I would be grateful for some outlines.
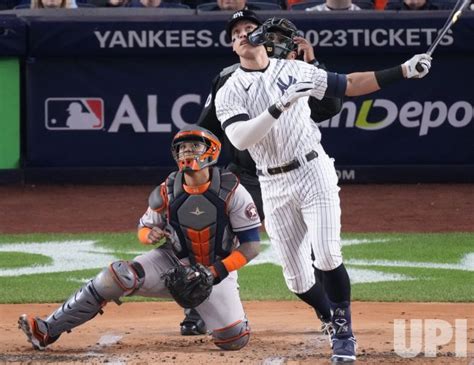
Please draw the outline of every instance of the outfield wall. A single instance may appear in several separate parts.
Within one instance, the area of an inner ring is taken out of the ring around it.
[[[20,57],[24,56],[26,52],[26,27],[25,23],[13,15],[0,16],[0,181],[13,182],[18,180],[21,176],[19,168],[21,156],[20,151]]]
[[[0,127],[1,131],[0,136],[0,169],[15,169],[20,167],[20,129],[19,104],[20,100],[19,89],[19,62],[18,58],[0,58],[0,85],[2,85],[0,89]]]
[[[24,112],[21,122],[24,130],[21,171],[24,180],[34,182],[144,182],[160,179],[174,167],[168,148],[172,136],[179,128],[194,123],[206,100],[212,78],[223,68],[238,60],[230,49],[223,30],[229,14],[216,13],[195,15],[192,10],[168,11],[149,9],[79,9],[80,13],[51,11],[42,13],[27,10],[17,13],[27,32],[26,55],[22,69],[24,76],[22,84]],[[459,182],[474,181],[473,105],[474,91],[469,80],[474,80],[474,14],[468,13],[448,33],[437,49],[431,73],[422,80],[404,81],[368,96],[346,99],[341,114],[322,123],[323,145],[336,162],[342,181],[353,182]],[[299,26],[315,47],[317,56],[330,70],[342,73],[386,68],[403,62],[414,54],[425,51],[448,16],[448,11],[411,13],[367,12],[344,14],[313,14],[282,12]],[[264,19],[276,13],[261,13]]]

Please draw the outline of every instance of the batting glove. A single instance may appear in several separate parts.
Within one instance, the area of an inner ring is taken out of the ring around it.
[[[275,107],[281,112],[290,109],[291,107],[299,98],[311,95],[311,91],[314,87],[313,82],[300,82],[292,85],[286,90],[281,98],[275,103]]]
[[[432,57],[427,54],[417,54],[409,60],[402,64],[406,72],[406,78],[422,78],[428,74],[431,64]],[[422,68],[422,72],[417,70],[417,64],[420,64]]]

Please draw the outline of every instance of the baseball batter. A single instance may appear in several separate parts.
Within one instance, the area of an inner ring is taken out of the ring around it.
[[[378,90],[384,86],[405,78],[422,78],[427,74],[431,65],[431,57],[425,54],[417,55],[401,65],[383,71],[353,73],[346,75],[327,72],[301,61],[269,59],[263,45],[266,30],[245,18],[243,12],[235,12],[230,20],[233,25],[231,32],[234,52],[239,56],[241,65],[218,92],[215,103],[217,115],[228,138],[238,150],[248,149],[256,165],[261,185],[267,233],[279,253],[287,286],[295,293],[306,293],[315,285],[315,279],[311,257],[311,248],[315,255],[314,265],[323,272],[323,283],[331,304],[332,320],[335,332],[332,338],[333,362],[353,362],[356,358],[356,341],[352,330],[350,307],[350,280],[343,264],[340,244],[341,216],[338,181],[333,160],[326,153],[321,144],[321,134],[317,125],[310,120],[310,109],[307,102],[309,95],[320,99],[325,96],[336,97],[364,95]],[[416,70],[416,63],[422,64],[422,73]]]
[[[216,115],[215,102],[217,91],[221,88],[240,65],[235,64],[222,70],[213,80],[211,92],[198,120],[198,124],[214,133],[223,142],[223,146],[230,151],[231,161],[227,168],[238,176],[242,185],[248,190],[256,204],[261,220],[264,216],[260,185],[256,173],[256,167],[247,150],[239,151],[228,141]],[[243,10],[242,15],[245,19],[257,25],[265,27],[269,39],[265,44],[265,48],[270,58],[285,59],[296,59],[299,53],[304,61],[317,67],[322,67],[316,59],[311,44],[302,37],[302,33],[289,19],[273,17],[262,23],[254,12],[247,10]],[[332,329],[330,307],[322,285],[320,270],[315,269],[316,281],[314,285],[308,293],[297,293],[296,295],[312,307],[321,321],[321,328],[322,332],[330,335]],[[311,118],[313,122],[318,123],[330,118],[340,112],[342,105],[342,99],[325,97],[321,101],[311,96],[308,101],[311,112]],[[239,21],[240,17],[227,24],[226,32],[230,41],[230,31],[234,22]],[[199,321],[194,326],[198,327]]]
[[[239,295],[236,271],[259,254],[259,237],[258,228],[261,224],[255,205],[246,189],[240,185],[236,176],[213,166],[217,161],[221,147],[219,140],[210,132],[202,128],[194,127],[182,130],[175,135],[172,145],[173,155],[180,170],[173,173],[150,194],[148,208],[140,220],[138,234],[140,241],[145,244],[155,244],[164,241],[163,245],[135,258],[131,261],[118,260],[112,263],[73,295],[53,313],[44,319],[23,314],[19,319],[19,325],[35,349],[42,350],[58,339],[63,332],[69,331],[95,317],[109,300],[119,302],[121,297],[135,295],[154,297],[170,297],[164,274],[176,267],[202,264],[203,273],[214,282],[210,296],[195,308],[211,331],[214,343],[223,350],[239,350],[249,342],[250,329]]]

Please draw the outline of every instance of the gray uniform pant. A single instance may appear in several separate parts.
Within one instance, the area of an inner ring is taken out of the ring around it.
[[[238,276],[237,271],[232,271],[229,276],[213,287],[210,297],[197,307],[196,309],[206,324],[207,328],[212,331],[218,329],[226,327],[237,321],[246,319],[239,293]],[[162,274],[175,265],[170,257],[173,254],[170,248],[161,247],[150,251],[135,258],[134,261],[138,262],[142,265],[145,272],[145,278],[144,283],[141,288],[134,293],[134,295],[162,298],[171,298],[170,294],[164,284],[164,280],[161,278]],[[182,262],[188,264],[188,260],[183,258]]]

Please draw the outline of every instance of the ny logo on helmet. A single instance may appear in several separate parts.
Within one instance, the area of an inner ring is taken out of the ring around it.
[[[283,94],[289,87],[297,82],[297,79],[290,75],[289,78],[288,82],[286,83],[279,77],[277,81],[277,85]]]

